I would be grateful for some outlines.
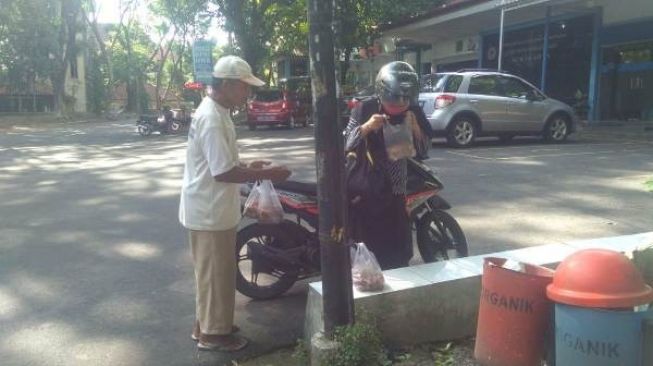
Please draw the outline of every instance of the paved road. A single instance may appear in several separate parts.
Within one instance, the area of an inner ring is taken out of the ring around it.
[[[185,137],[155,135],[145,139],[136,135],[130,122],[107,123],[57,124],[46,127],[5,128],[0,135],[0,330],[0,357],[2,365],[219,365],[230,362],[230,355],[196,352],[189,335],[194,315],[193,276],[184,234],[176,219],[179,187],[183,166]],[[594,137],[559,145],[546,145],[532,139],[517,140],[508,146],[489,141],[469,150],[453,150],[436,141],[427,164],[437,169],[446,185],[443,195],[454,207],[452,211],[466,233],[473,255],[497,250],[576,239],[650,231],[653,227],[653,193],[646,192],[644,182],[653,176],[653,143],[626,139],[612,141]],[[306,284],[299,284],[283,299],[254,303],[239,295],[236,321],[254,343],[237,357],[258,354],[301,337]],[[293,130],[239,131],[243,159],[266,158],[285,163],[295,171],[293,178],[308,181],[315,180],[312,128]]]

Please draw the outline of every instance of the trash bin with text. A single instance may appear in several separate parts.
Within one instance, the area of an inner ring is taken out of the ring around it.
[[[544,267],[506,260],[505,258],[485,258],[474,355],[477,361],[486,366],[540,366],[545,355],[547,340],[550,330],[550,319],[553,304],[546,298],[546,287],[553,280],[554,271]]]
[[[583,249],[569,256],[558,266],[553,282],[547,288],[548,297],[555,302],[555,352],[556,366],[653,366],[653,313],[648,306],[653,300],[653,289],[645,284],[642,276],[632,262],[624,255],[616,251],[601,249]]]

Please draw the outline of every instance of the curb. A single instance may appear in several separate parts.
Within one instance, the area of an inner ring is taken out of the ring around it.
[[[625,253],[632,252],[645,243],[653,243],[653,231],[639,234],[566,242],[493,253],[384,271],[386,286],[382,292],[362,293],[354,289],[354,304],[356,309],[363,309],[379,319],[379,327],[385,344],[395,347],[403,347],[428,342],[453,340],[475,335],[479,308],[484,257],[498,257],[531,264],[554,268],[567,256],[579,250],[591,248],[610,249]],[[304,331],[304,339],[308,344],[315,334],[324,330],[323,315],[322,281],[310,283],[306,311]]]

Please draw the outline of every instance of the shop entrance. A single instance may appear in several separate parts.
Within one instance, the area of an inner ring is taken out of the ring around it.
[[[624,45],[614,46],[603,49],[603,54],[601,74],[601,119],[634,120],[653,120],[653,41],[647,41]]]

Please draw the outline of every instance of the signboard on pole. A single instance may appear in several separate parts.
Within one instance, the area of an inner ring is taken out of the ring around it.
[[[192,51],[194,74],[194,78],[196,82],[200,82],[206,85],[210,85],[212,78],[212,71],[213,65],[212,52],[214,44],[210,41],[206,40],[196,40],[193,44]]]

